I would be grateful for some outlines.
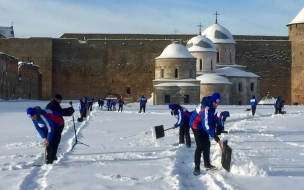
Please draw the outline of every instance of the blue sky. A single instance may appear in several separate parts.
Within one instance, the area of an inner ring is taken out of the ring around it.
[[[197,26],[201,23],[203,26],[203,30],[215,23],[215,12],[219,12],[218,23],[225,27],[234,35],[264,35],[287,36],[288,32],[286,25],[301,11],[304,6],[304,1],[293,0],[209,0],[0,0],[0,14],[1,12],[0,26],[10,26],[13,21],[15,36],[20,38],[35,37],[50,37],[57,38],[66,33],[115,33],[174,34],[198,34],[199,29]]]

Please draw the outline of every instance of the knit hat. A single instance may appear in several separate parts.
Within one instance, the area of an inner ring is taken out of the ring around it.
[[[211,95],[212,102],[220,103],[221,99],[220,98],[220,94],[218,93],[213,93],[212,97]]]
[[[175,109],[175,105],[173,104],[169,104],[168,106],[170,110],[174,110]]]
[[[30,118],[37,113],[35,108],[30,107],[28,108],[27,109],[27,114],[29,118]]]
[[[60,94],[56,94],[54,97],[55,99],[62,100],[62,96]]]

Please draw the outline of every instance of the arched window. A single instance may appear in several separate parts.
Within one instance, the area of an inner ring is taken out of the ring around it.
[[[242,83],[240,83],[242,82],[238,83],[238,91],[241,92],[242,92]]]
[[[211,71],[213,71],[213,62],[211,58]]]
[[[251,92],[254,92],[254,83],[252,82],[250,86],[251,86]]]
[[[175,78],[178,78],[178,68],[176,68],[175,71]]]
[[[199,64],[199,70],[202,71],[203,67],[202,59],[200,59],[200,64],[199,62],[200,66]]]
[[[232,54],[230,50],[230,63],[232,63]]]
[[[164,78],[164,69],[161,69],[161,78]]]

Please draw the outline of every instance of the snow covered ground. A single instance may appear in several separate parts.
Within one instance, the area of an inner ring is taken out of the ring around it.
[[[304,129],[303,124],[304,106],[286,106],[287,115],[273,115],[274,106],[258,106],[256,116],[251,116],[250,112],[244,111],[250,106],[218,106],[218,111],[228,110],[231,116],[226,123],[226,130],[230,132],[221,136],[222,141],[227,139],[229,146],[233,149],[232,166],[230,174],[223,169],[212,172],[205,172],[202,167],[202,174],[198,176],[193,176],[195,142],[191,131],[192,148],[187,148],[182,145],[178,145],[178,129],[166,130],[165,137],[160,140],[156,140],[152,136],[151,127],[161,125],[167,128],[171,127],[176,121],[175,117],[171,116],[167,106],[158,106],[148,105],[146,113],[138,113],[139,107],[138,103],[126,105],[122,113],[105,111],[100,109],[94,104],[93,110],[84,122],[80,123],[76,121],[79,114],[77,109],[74,115],[78,141],[88,145],[78,144],[72,149],[75,140],[74,131],[73,117],[65,117],[65,128],[63,132],[58,155],[59,159],[54,165],[45,165],[41,167],[35,167],[31,165],[42,163],[44,149],[40,138],[26,112],[26,107],[40,106],[44,108],[48,102],[44,101],[0,101],[0,136],[0,189],[7,190],[19,189],[23,190],[40,189],[71,189],[75,190],[90,189],[107,189],[138,190],[164,189],[197,190],[208,189],[212,190],[223,189],[259,189],[303,189],[304,183]],[[213,164],[221,168],[221,152],[219,147],[212,138],[211,152],[210,156]],[[68,101],[64,101],[61,107],[68,107]],[[185,106],[192,111],[196,106]],[[79,107],[76,103],[73,107]]]

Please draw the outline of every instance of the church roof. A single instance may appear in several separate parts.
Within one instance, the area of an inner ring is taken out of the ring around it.
[[[176,83],[168,82],[166,83],[161,83],[153,86],[200,86],[195,84],[189,83],[175,82]]]
[[[192,38],[187,42],[186,46],[190,52],[217,52],[217,51],[212,41],[208,38],[204,36],[200,35],[199,35]]]
[[[5,37],[8,38],[13,38],[14,36],[13,26],[9,27],[1,27],[0,25],[0,34]]]
[[[203,84],[232,84],[227,78],[220,76],[215,73],[207,73],[209,74],[204,74],[195,78],[198,80],[200,80],[200,83]]]
[[[216,69],[216,73],[227,76],[232,77],[252,77],[257,78],[261,76],[255,74],[251,72],[247,72],[236,68],[230,67],[222,67],[224,68]]]
[[[292,21],[288,24],[287,25],[287,26],[293,24],[304,23],[304,8],[302,8],[302,9]]]
[[[202,32],[202,35],[207,37],[208,38],[214,43],[236,43],[233,37],[229,31],[224,27],[216,23],[206,29]]]
[[[186,47],[182,45],[177,42],[173,42],[173,43],[167,46],[163,51],[160,56],[159,56],[154,59],[171,58],[194,58],[196,57],[192,56]]]

